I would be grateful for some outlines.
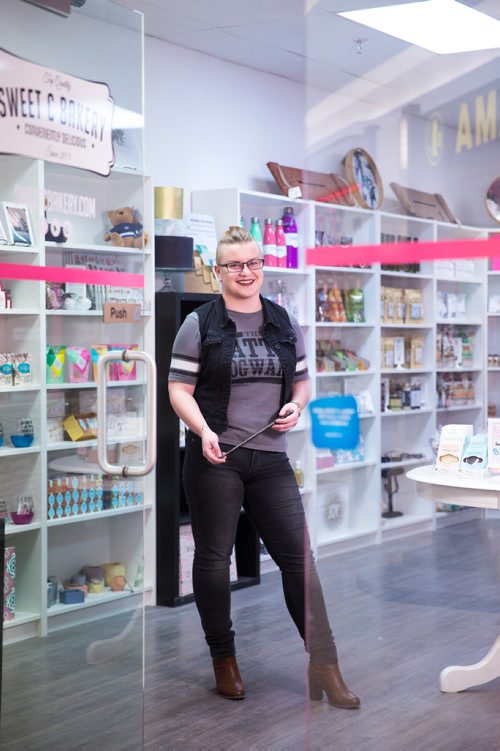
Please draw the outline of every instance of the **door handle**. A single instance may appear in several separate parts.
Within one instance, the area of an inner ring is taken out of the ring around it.
[[[136,350],[111,350],[100,356],[97,365],[97,444],[98,462],[104,473],[112,475],[133,476],[143,476],[151,472],[156,462],[157,439],[156,430],[156,364],[148,353]],[[107,451],[107,425],[106,376],[108,362],[117,360],[144,362],[146,369],[146,455],[144,463],[139,465],[113,465],[108,462]]]

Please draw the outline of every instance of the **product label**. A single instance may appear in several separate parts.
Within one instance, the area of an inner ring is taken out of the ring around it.
[[[289,232],[285,231],[286,244],[289,246],[296,248],[298,247],[298,234],[294,232]]]

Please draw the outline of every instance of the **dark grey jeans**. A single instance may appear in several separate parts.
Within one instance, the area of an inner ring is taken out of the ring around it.
[[[193,584],[196,603],[212,658],[235,655],[235,648],[230,611],[231,603],[229,568],[241,507],[245,511],[281,572],[286,604],[313,663],[337,662],[336,646],[328,620],[322,591],[311,550],[304,510],[292,468],[285,453],[260,451],[242,447],[231,454],[224,465],[211,465],[202,455],[200,438],[188,432],[183,475],[184,486],[190,512],[195,548],[193,567]]]

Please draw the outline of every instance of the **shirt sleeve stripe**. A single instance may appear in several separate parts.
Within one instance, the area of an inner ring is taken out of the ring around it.
[[[171,361],[170,370],[174,370],[179,372],[183,372],[189,374],[199,374],[200,370],[200,362],[191,358],[182,357],[173,355]]]
[[[308,371],[307,361],[305,357],[302,357],[297,360],[295,372],[296,374],[303,373]]]

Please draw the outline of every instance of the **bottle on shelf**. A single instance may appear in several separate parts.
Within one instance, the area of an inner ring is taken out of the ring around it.
[[[298,237],[297,226],[293,207],[285,207],[282,220],[286,241],[286,266],[289,268],[298,268]]]
[[[297,484],[299,488],[304,488],[304,473],[302,468],[302,464],[300,460],[296,460],[294,464],[294,473]]]
[[[316,289],[316,322],[328,322],[328,296],[327,291],[326,284],[324,280],[318,280],[318,285]]]
[[[243,216],[240,216],[239,226],[242,228],[245,228],[245,221]]]
[[[275,236],[276,242],[276,246],[277,266],[280,267],[285,268],[287,264],[287,254],[286,239],[283,227],[283,223],[282,220],[278,220],[276,224]]]
[[[274,221],[270,218],[265,219],[265,224],[263,240],[263,250],[265,265],[269,267],[277,267],[276,243],[276,239],[273,222]]]
[[[259,218],[257,217],[251,217],[251,224],[250,233],[259,246],[262,253],[263,240],[261,228]]]

